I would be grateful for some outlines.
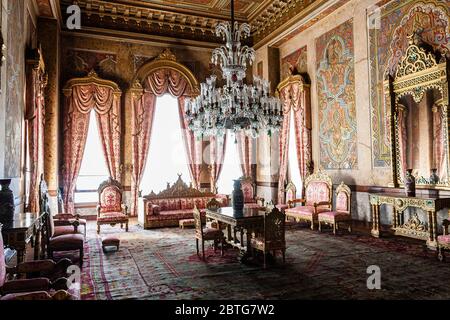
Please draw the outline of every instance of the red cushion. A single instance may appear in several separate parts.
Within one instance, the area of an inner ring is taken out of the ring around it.
[[[437,238],[438,242],[441,243],[446,244],[450,243],[450,235],[439,235]]]
[[[314,207],[312,206],[300,206],[298,207],[290,208],[286,210],[286,213],[292,213],[302,215],[302,214],[305,215],[305,214],[309,215],[313,213],[314,211]],[[325,212],[327,212],[329,209],[321,207],[318,207],[317,210],[318,213]]]
[[[205,240],[212,239],[216,239],[222,236],[223,236],[223,234],[221,230],[212,228],[206,228],[204,229],[203,230],[203,237]]]
[[[55,238],[57,236],[64,235],[68,234],[81,233],[79,230],[77,231],[74,230],[76,229],[72,226],[55,226],[55,230],[54,234]]]
[[[82,248],[84,244],[84,238],[82,234],[71,234],[67,235],[63,235],[56,237],[51,238],[49,242],[49,247],[54,250],[76,250]]]
[[[102,213],[97,219],[97,221],[102,222],[125,222],[128,220],[128,216],[127,216],[121,212],[110,212],[106,213]]]

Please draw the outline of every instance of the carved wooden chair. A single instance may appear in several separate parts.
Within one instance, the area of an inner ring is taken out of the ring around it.
[[[450,221],[446,219],[444,219],[442,224],[443,228],[443,235],[439,235],[437,238],[437,247],[438,257],[439,261],[444,261],[445,259],[444,252],[442,251],[449,250],[450,250],[450,238],[449,229]]]
[[[101,184],[98,189],[99,201],[97,208],[97,233],[100,233],[100,229],[101,225],[106,224],[113,225],[120,224],[121,229],[125,223],[125,231],[128,232],[128,227],[129,219],[127,206],[122,201],[123,189],[120,183],[110,177],[110,178],[102,183]]]
[[[202,259],[205,260],[205,256],[204,243],[206,241],[214,241],[214,251],[218,250],[217,249],[218,243],[222,244],[221,245],[221,254],[223,257],[223,252],[225,240],[224,236],[222,231],[216,228],[203,228],[201,213],[195,205],[193,212],[195,223],[196,234],[195,235],[196,239],[196,243],[197,255],[199,255],[199,241],[201,241],[202,251]]]
[[[310,222],[312,231],[314,230],[314,226],[318,221],[318,213],[331,211],[332,205],[332,182],[330,177],[326,174],[320,171],[319,171],[309,176],[305,179],[305,197],[301,199],[296,199],[288,201],[289,208],[285,210],[287,219],[292,218],[297,222],[302,221]],[[303,206],[294,206],[299,203]]]
[[[264,218],[264,230],[262,235],[256,237],[251,239],[250,244],[252,249],[255,249],[263,252],[264,258],[263,266],[266,268],[266,254],[272,252],[275,259],[277,249],[282,252],[283,262],[284,264],[285,260],[286,243],[285,238],[285,222],[286,218],[285,214],[281,212],[278,208],[272,207],[271,209],[266,211]]]
[[[68,259],[63,259],[56,263],[51,260],[38,260],[20,263],[13,268],[6,268],[3,238],[1,232],[2,226],[0,223],[0,300],[21,300],[64,299],[72,298],[71,294],[67,291],[67,279],[63,276],[67,276],[67,268],[73,263]],[[17,279],[8,281],[8,275],[14,275]],[[49,292],[52,290],[59,290],[56,294]]]
[[[255,185],[251,178],[247,178],[243,177],[241,179],[240,177],[241,183],[241,190],[243,191],[244,197],[244,207],[249,208],[264,208],[264,198],[258,197],[256,196]]]
[[[279,210],[283,212],[287,209],[289,208],[289,201],[292,201],[296,199],[296,186],[291,182],[289,182],[286,187],[285,190],[285,203],[283,204],[277,204],[276,206]]]
[[[85,238],[86,237],[86,233],[87,229],[86,230],[87,221],[86,219],[82,219],[80,215],[78,214],[70,214],[65,212],[64,204],[63,202],[61,190],[58,190],[58,214],[54,215],[53,217],[55,226],[69,226],[74,225],[75,220],[77,222],[79,226],[83,226],[84,234]]]
[[[333,228],[333,233],[336,234],[336,230],[339,229],[339,224],[343,223],[347,224],[348,230],[350,233],[352,230],[351,201],[351,191],[349,187],[342,182],[336,189],[336,210],[332,211],[319,213],[318,216],[319,231],[321,231],[321,225],[324,224],[331,225]]]

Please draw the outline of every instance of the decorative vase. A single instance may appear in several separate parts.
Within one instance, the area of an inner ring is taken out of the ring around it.
[[[241,188],[241,181],[239,180],[234,180],[234,189],[232,193],[232,207],[234,211],[242,211],[244,207],[244,196],[243,192]]]
[[[14,212],[14,196],[12,191],[9,187],[10,183],[11,183],[11,179],[0,179],[1,190],[0,191],[0,222],[4,224],[9,224],[13,220]]]
[[[405,181],[404,183],[406,196],[411,197],[415,197],[416,191],[416,182],[415,178],[412,174],[412,169],[407,169],[406,172],[405,177]]]
[[[431,172],[429,180],[431,184],[437,184],[439,181],[439,176],[437,174],[437,170],[438,169],[434,168],[430,170],[432,171]]]

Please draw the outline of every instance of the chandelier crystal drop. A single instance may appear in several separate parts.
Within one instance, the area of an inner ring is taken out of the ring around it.
[[[241,35],[244,39],[250,35],[250,25],[246,23],[239,24],[234,21],[234,4],[231,0],[231,22],[221,22],[216,27],[216,34],[226,40],[226,44],[213,50],[211,61],[216,65],[220,66],[225,84],[221,87],[216,87],[216,75],[211,75],[205,82],[200,84],[200,94],[194,99],[188,99],[185,106],[189,129],[195,132],[195,136],[222,136],[229,130],[236,132],[243,130],[245,134],[254,138],[258,137],[261,131],[266,131],[269,135],[280,130],[283,119],[283,114],[280,100],[270,95],[270,85],[269,81],[253,76],[253,84],[246,84],[244,80],[246,76],[247,62],[251,65],[255,59],[255,50],[245,45],[241,45]]]

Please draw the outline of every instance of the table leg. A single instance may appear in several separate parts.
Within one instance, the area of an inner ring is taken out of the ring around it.
[[[393,227],[394,229],[397,228],[398,224],[398,213],[395,207],[393,207]]]
[[[371,205],[372,213],[372,228],[371,232],[372,236],[377,237],[381,236],[380,235],[379,228],[380,223],[379,218],[379,205]]]
[[[24,262],[25,258],[25,250],[21,249],[16,249],[17,253],[17,264],[19,264],[23,262]]]
[[[430,249],[434,249],[435,250],[437,246],[437,216],[435,211],[428,211],[429,225],[428,227],[429,231],[429,240],[427,241],[427,245]]]
[[[227,241],[231,242],[232,237],[231,234],[231,225],[227,225]]]
[[[34,260],[39,260],[40,251],[41,239],[41,233],[39,228],[38,230],[36,230],[34,245]]]

